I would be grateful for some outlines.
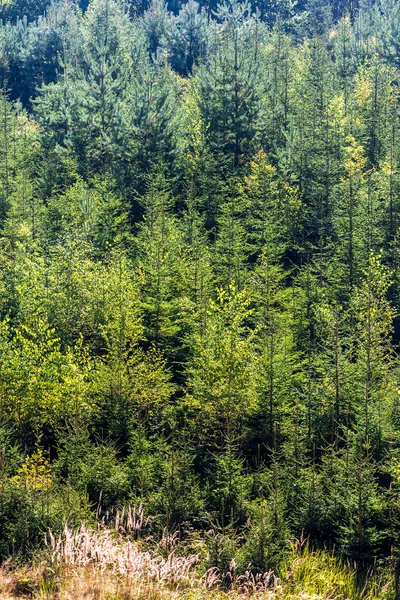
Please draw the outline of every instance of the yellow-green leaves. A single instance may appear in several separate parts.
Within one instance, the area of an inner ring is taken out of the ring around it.
[[[250,301],[245,291],[239,292],[232,286],[227,289],[218,289],[216,300],[210,302],[205,330],[198,333],[192,369],[190,371],[190,383],[188,405],[196,409],[198,419],[210,438],[229,437],[239,434],[242,425],[253,409],[256,401],[254,373],[254,355],[252,351],[254,332],[247,326],[246,321],[251,314]]]
[[[55,333],[44,320],[39,320],[34,327],[23,326],[13,331],[6,321],[1,324],[0,349],[0,404],[3,418],[7,416],[22,430],[27,428],[39,440],[44,429],[53,428],[83,412],[88,413],[91,408],[87,395],[87,386],[90,369],[90,362],[78,347],[61,352],[60,342]]]
[[[40,492],[45,492],[50,489],[52,482],[52,472],[49,461],[43,454],[43,452],[40,448],[30,456],[27,456],[23,465],[16,476],[11,479],[11,483],[18,487],[27,489],[31,491]]]
[[[344,149],[345,153],[345,158],[344,165],[346,174],[348,178],[353,178],[357,176],[362,176],[364,170],[366,165],[366,161],[364,148],[358,143],[354,137],[350,135],[346,139],[346,145]]]

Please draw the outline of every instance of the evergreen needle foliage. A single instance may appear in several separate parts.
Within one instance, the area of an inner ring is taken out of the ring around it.
[[[4,574],[6,593],[67,594],[83,597],[93,578],[104,577],[97,598],[233,598],[245,595],[271,599],[400,599],[400,244],[400,7],[398,0],[0,0],[0,561],[14,560],[13,574]],[[40,571],[36,559],[53,562],[53,576]],[[35,571],[39,588],[17,582]],[[15,565],[34,560],[22,576],[15,573]],[[58,585],[61,576],[73,591]],[[47,531],[53,540],[44,550]]]

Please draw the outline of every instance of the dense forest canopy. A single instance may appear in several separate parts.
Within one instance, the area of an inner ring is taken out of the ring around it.
[[[338,553],[366,565],[400,553],[400,366],[398,348],[400,337],[400,3],[396,0],[232,0],[218,5],[214,0],[90,0],[7,0],[0,5],[0,489],[0,557],[31,552],[49,526],[57,530],[129,502],[139,505],[170,529],[183,521],[200,530],[211,525],[225,532],[213,562],[221,567],[235,555],[240,568],[267,570],[278,565],[288,539],[304,532],[313,544],[335,548]]]

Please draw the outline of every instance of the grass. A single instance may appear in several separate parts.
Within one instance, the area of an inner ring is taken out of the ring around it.
[[[304,542],[294,542],[286,559],[276,574],[270,572],[256,575],[249,571],[238,574],[234,560],[224,573],[215,568],[204,570],[202,552],[188,552],[176,536],[166,535],[157,543],[152,538],[140,539],[139,531],[144,522],[128,513],[117,517],[113,528],[103,526],[96,529],[87,529],[84,525],[77,531],[72,531],[66,527],[62,535],[57,538],[50,533],[47,540],[47,549],[32,564],[17,568],[9,561],[0,570],[0,600],[31,598],[35,600],[299,600],[387,600],[394,598],[391,575],[384,574],[379,577],[371,573],[360,587],[355,568],[340,561],[331,553],[321,550],[313,550]]]

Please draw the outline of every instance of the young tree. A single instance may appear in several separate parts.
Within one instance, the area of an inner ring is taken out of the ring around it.
[[[393,64],[398,67],[399,65],[399,47],[398,34],[400,26],[400,8],[398,4],[395,0],[378,0],[374,7],[373,18],[375,30],[378,37],[379,48],[380,52],[388,62]]]
[[[184,244],[182,234],[172,213],[173,199],[162,169],[157,169],[147,178],[148,184],[146,195],[142,199],[144,217],[137,240],[138,254],[138,272],[141,282],[142,310],[146,342],[164,353],[172,365],[179,369],[179,362],[183,359],[180,355],[182,340],[182,325],[181,296],[184,277]]]
[[[168,60],[174,70],[184,76],[192,72],[196,64],[207,56],[210,43],[208,26],[207,28],[208,21],[205,9],[199,3],[194,0],[189,0],[187,3],[183,4],[179,13],[170,23],[165,34],[166,39],[163,45],[168,54]]]
[[[214,26],[213,50],[207,62],[199,67],[196,73],[200,107],[203,118],[209,128],[209,142],[211,150],[228,169],[239,167],[248,157],[250,152],[254,149],[261,110],[261,90],[260,81],[261,75],[258,50],[259,38],[259,24],[257,19],[249,16],[250,5],[234,1],[229,4],[220,6],[216,15],[220,24]]]
[[[217,292],[217,299],[210,302],[206,326],[196,334],[193,360],[188,369],[189,392],[186,402],[192,413],[199,435],[212,447],[222,448],[227,444],[242,436],[245,423],[254,410],[256,398],[253,373],[254,368],[253,355],[254,334],[246,323],[251,313],[247,291],[238,291],[231,286],[225,290],[220,288]]]
[[[388,425],[388,417],[392,404],[391,397],[395,392],[394,359],[391,335],[395,311],[386,298],[391,283],[390,272],[381,262],[381,257],[371,252],[362,283],[352,298],[351,309],[355,318],[355,336],[353,349],[356,365],[354,376],[354,391],[358,400],[355,408],[357,417],[357,428],[361,442],[365,445],[367,453],[372,452],[378,458],[382,458],[384,433],[385,429]]]
[[[345,175],[335,191],[335,201],[333,213],[333,230],[335,238],[335,255],[331,265],[333,269],[330,277],[334,276],[339,295],[344,296],[349,295],[354,288],[360,281],[362,271],[368,263],[370,251],[379,249],[381,231],[379,224],[382,218],[382,206],[377,197],[374,187],[374,177],[373,172],[365,173],[367,161],[363,147],[358,143],[353,136],[348,136],[347,144],[344,148],[345,156],[344,165]]]

